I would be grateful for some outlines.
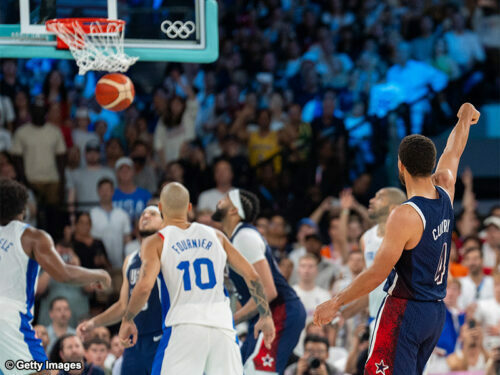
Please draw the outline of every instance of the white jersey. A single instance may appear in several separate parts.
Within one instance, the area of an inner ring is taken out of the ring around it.
[[[378,229],[378,225],[376,225],[364,233],[363,237],[364,241],[364,255],[366,266],[369,267],[372,265],[376,254],[380,247],[384,237],[379,237],[377,234]],[[378,311],[383,299],[387,294],[384,290],[385,281],[372,291],[369,295],[369,312],[370,318],[375,319],[377,316]]]
[[[176,226],[167,226],[158,232],[164,240],[163,249],[161,257],[161,299],[164,310],[166,327],[182,324],[195,324],[226,329],[234,333],[232,313],[230,307],[230,301],[225,291],[224,284],[224,277],[227,255],[213,228],[199,223],[192,223],[189,228],[184,230]]]
[[[32,326],[34,298],[40,265],[34,260],[29,258],[22,248],[21,237],[28,225],[19,221],[11,221],[7,226],[0,226],[0,351],[0,374],[11,375],[20,375],[31,374],[35,371],[31,367],[21,370],[4,365],[11,360],[35,361],[43,364],[47,359],[41,340],[37,339]]]
[[[19,221],[11,221],[7,226],[0,226],[0,305],[9,307],[32,317],[33,313],[34,297],[39,270],[39,264],[34,260],[29,258],[23,249],[21,242],[21,237],[28,225]]]

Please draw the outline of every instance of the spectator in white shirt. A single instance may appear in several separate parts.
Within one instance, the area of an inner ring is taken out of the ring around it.
[[[430,111],[430,104],[428,100],[430,86],[434,92],[439,92],[447,86],[448,80],[447,75],[426,63],[409,59],[410,53],[410,47],[405,43],[401,43],[396,50],[395,55],[395,64],[387,71],[387,81],[390,83],[396,83],[402,88],[404,95],[404,100],[410,107],[410,112],[411,132],[420,134],[423,130],[424,118],[426,114]]]
[[[485,335],[484,336],[484,345],[487,349],[491,349],[500,336],[500,272],[493,275],[494,291],[494,295],[492,298],[480,300],[477,303],[477,308],[475,314],[476,321],[483,326]]]
[[[307,312],[306,322],[312,320],[313,314],[316,306],[331,298],[329,291],[316,285],[316,279],[318,275],[318,260],[315,255],[308,253],[300,257],[298,268],[298,284],[294,285],[293,287],[303,304]]]
[[[67,200],[71,210],[75,204],[78,211],[84,211],[88,212],[92,207],[96,206],[99,199],[97,192],[97,186],[99,181],[104,178],[107,178],[114,182],[115,178],[114,171],[107,167],[103,166],[99,163],[100,153],[99,154],[100,147],[99,142],[95,140],[90,140],[85,147],[85,152],[86,166],[78,168],[69,172],[67,181],[68,195]]]
[[[464,310],[473,303],[479,300],[489,299],[493,297],[493,278],[484,274],[483,267],[483,255],[481,249],[478,247],[470,247],[465,250],[463,261],[462,263],[469,271],[467,276],[460,278],[460,280],[462,287],[462,292],[459,298],[459,307]]]
[[[118,207],[113,207],[112,200],[114,192],[114,185],[112,180],[108,178],[102,178],[97,185],[97,190],[99,197],[99,206],[93,208],[90,212],[92,226],[91,233],[93,237],[101,240],[104,244],[108,258],[113,268],[121,268],[125,256],[124,252],[125,244],[130,241],[131,227],[129,216],[124,210]]]
[[[490,216],[484,221],[486,238],[484,243],[482,249],[484,256],[484,266],[488,268],[494,268],[499,263],[500,245],[500,217]],[[500,269],[495,270],[500,272]]]
[[[465,28],[465,21],[462,15],[458,11],[453,17],[453,30],[445,34],[444,37],[447,43],[449,54],[458,64],[463,72],[470,71],[476,63],[484,62],[485,58],[485,54],[482,46],[476,33]]]
[[[197,210],[210,210],[215,213],[217,203],[232,189],[233,172],[231,165],[227,160],[221,159],[214,164],[214,172],[215,188],[203,191],[200,195],[198,201]]]

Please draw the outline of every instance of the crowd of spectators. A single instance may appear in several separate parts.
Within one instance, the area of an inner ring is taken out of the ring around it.
[[[101,109],[92,98],[98,74],[77,75],[73,62],[44,59],[20,60],[5,59],[1,63],[0,100],[0,176],[21,181],[30,189],[25,221],[48,231],[56,241],[56,249],[66,262],[92,268],[104,268],[113,273],[114,290],[105,291],[62,285],[42,272],[37,289],[37,333],[53,357],[67,361],[85,357],[88,366],[101,367],[108,375],[123,349],[107,328],[97,328],[92,340],[84,342],[73,332],[78,322],[98,313],[115,301],[120,287],[123,258],[138,248],[137,218],[167,182],[178,181],[189,189],[194,208],[190,219],[216,226],[210,217],[217,203],[233,186],[254,191],[260,199],[261,213],[255,224],[269,243],[284,275],[299,295],[310,319],[315,306],[346,286],[365,266],[358,239],[372,225],[366,207],[377,188],[397,185],[396,150],[402,136],[411,133],[435,135],[453,125],[456,110],[461,102],[470,101],[477,106],[498,99],[499,39],[491,37],[500,27],[498,3],[491,1],[339,0],[321,1],[289,0],[247,1],[219,1],[220,58],[212,65],[168,64],[162,77],[156,77],[153,85],[141,76],[148,65],[140,62],[129,72],[138,92],[134,105],[120,114]],[[477,212],[471,171],[463,173],[463,210],[457,214],[447,298],[447,323],[428,370],[436,372],[483,369],[500,357],[500,244],[500,206],[493,207],[485,219]],[[285,374],[359,374],[368,344],[365,312],[322,329],[308,325],[295,352],[297,358]],[[313,356],[318,369],[311,370]]]

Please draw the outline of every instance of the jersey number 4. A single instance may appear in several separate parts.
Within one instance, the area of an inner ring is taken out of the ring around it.
[[[438,285],[442,284],[446,270],[447,249],[447,243],[444,243],[443,246],[439,261],[437,270],[434,279],[437,285]]]
[[[203,290],[212,289],[216,285],[216,281],[214,268],[213,264],[211,260],[207,258],[198,258],[192,264],[195,276],[195,282],[198,288]],[[177,269],[183,271],[183,276],[184,290],[189,292],[192,288],[191,286],[190,265],[190,261],[183,261],[178,264]],[[202,273],[205,273],[208,277],[203,277]],[[202,272],[202,269],[206,270],[206,273]],[[204,279],[205,281],[201,280]]]

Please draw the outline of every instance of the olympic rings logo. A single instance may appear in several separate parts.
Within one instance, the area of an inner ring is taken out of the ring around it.
[[[194,22],[190,21],[184,22],[178,20],[173,22],[168,20],[164,20],[161,25],[161,30],[170,38],[178,38],[185,39],[189,37],[195,30],[195,26]]]

